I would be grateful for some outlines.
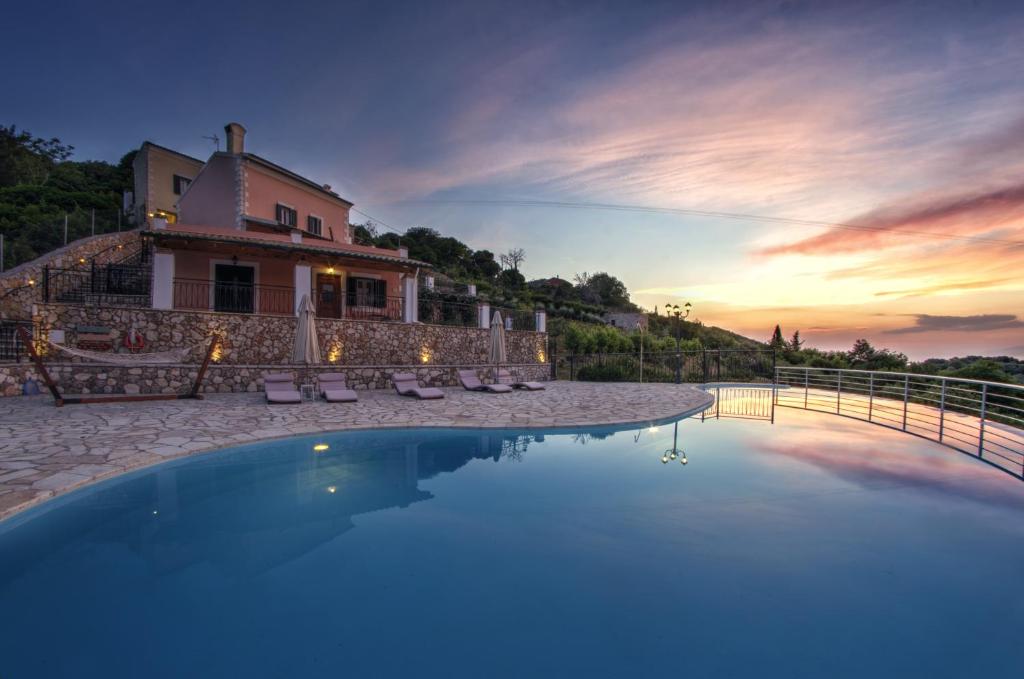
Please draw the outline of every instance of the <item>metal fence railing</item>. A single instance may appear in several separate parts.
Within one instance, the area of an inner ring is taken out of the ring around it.
[[[404,317],[404,298],[400,296],[370,295],[363,295],[353,293],[345,295],[345,306],[342,314],[344,318],[358,320],[385,321],[402,321]]]
[[[552,357],[552,376],[556,379],[587,381],[607,381],[702,383],[726,382],[749,383],[769,383],[773,380],[775,365],[775,353],[770,350],[755,350],[735,349],[709,350],[639,353],[558,354]]]
[[[151,267],[147,264],[125,264],[120,263],[100,266],[86,266],[78,268],[64,268],[44,267],[41,282],[42,301],[47,302],[94,306],[146,307],[150,305]]]
[[[175,278],[173,290],[173,308],[180,310],[210,311],[234,313],[290,315],[294,314],[294,288],[285,286],[260,285],[244,283]]]
[[[1024,386],[992,382],[919,374],[803,367],[777,366],[775,383],[790,387],[776,391],[776,405],[840,414],[924,437],[972,455],[1017,477],[1024,478]]]
[[[492,322],[495,313],[500,312],[506,330],[536,331],[536,315],[534,311],[528,310],[516,309],[505,307],[495,307],[491,306],[490,310]]]
[[[422,323],[436,325],[443,325],[469,327],[476,327],[479,322],[479,313],[477,304],[451,301],[439,298],[421,296],[418,300],[418,320]]]
[[[23,328],[31,337],[35,337],[33,321],[22,320],[0,319],[0,361],[6,362],[27,359],[29,355],[28,348],[22,340],[18,329]]]

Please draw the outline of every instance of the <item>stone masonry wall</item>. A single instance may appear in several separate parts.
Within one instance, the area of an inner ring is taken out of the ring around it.
[[[210,365],[202,389],[204,393],[249,392],[262,391],[262,374],[267,371],[293,371],[297,382],[315,382],[315,375],[324,372],[343,372],[350,387],[359,390],[391,388],[389,375],[394,372],[414,372],[424,386],[458,386],[456,368],[465,366],[426,365],[358,366],[230,365]],[[65,394],[120,394],[183,393],[191,387],[198,371],[197,365],[167,365],[126,368],[117,366],[77,363],[47,363],[47,369]],[[27,379],[35,379],[43,393],[47,393],[40,377],[30,363],[0,365],[0,396],[19,396]],[[533,363],[509,366],[521,379],[543,381],[550,378],[550,365]],[[485,365],[474,366],[481,379],[490,381],[490,367]]]
[[[30,318],[32,305],[40,300],[40,283],[44,266],[59,268],[75,268],[80,266],[80,259],[88,260],[105,251],[110,251],[96,259],[98,263],[120,256],[118,250],[109,250],[119,244],[129,245],[140,237],[135,230],[87,237],[68,244],[36,259],[22,264],[0,274],[0,317],[5,318],[26,319]],[[27,285],[30,280],[34,282],[33,286]]]
[[[216,333],[224,338],[218,362],[222,364],[259,365],[289,363],[292,352],[296,322],[295,317],[264,315],[120,308],[96,308],[57,304],[39,304],[35,319],[44,333],[52,329],[65,329],[67,344],[75,344],[74,328],[79,325],[109,326],[122,336],[133,327],[146,339],[145,351],[159,352],[189,346],[197,347],[192,356],[197,363],[211,334]],[[489,350],[490,330],[477,328],[348,320],[318,319],[317,326],[323,360],[327,363],[352,366],[415,365],[421,364],[462,365],[486,363]],[[536,363],[545,360],[547,334],[529,331],[510,331],[505,335],[510,363]],[[68,360],[68,355],[47,357],[50,360]]]

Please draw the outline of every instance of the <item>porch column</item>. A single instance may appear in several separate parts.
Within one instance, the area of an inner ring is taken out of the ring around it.
[[[311,266],[306,264],[296,264],[294,268],[294,311],[296,315],[298,314],[299,306],[304,295],[309,295],[312,302],[311,279]]]
[[[153,256],[153,264],[152,273],[153,277],[152,294],[152,308],[167,310],[173,309],[175,265],[174,252],[155,252]]]
[[[542,333],[546,332],[546,311],[542,309],[535,310],[535,323],[536,331]]]
[[[403,321],[407,323],[414,323],[418,322],[418,282],[416,276],[408,275],[403,278],[403,294],[404,302]]]
[[[491,316],[489,303],[485,302],[482,302],[478,305],[479,327],[485,329],[489,329]]]

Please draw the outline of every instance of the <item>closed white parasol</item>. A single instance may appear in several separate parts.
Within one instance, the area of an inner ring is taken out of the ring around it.
[[[308,295],[303,295],[299,306],[295,340],[292,359],[294,363],[313,364],[318,364],[322,362],[315,321],[315,308]]]

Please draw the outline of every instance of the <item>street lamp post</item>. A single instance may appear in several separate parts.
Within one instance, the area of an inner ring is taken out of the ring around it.
[[[686,302],[681,308],[678,304],[665,304],[666,314],[670,317],[675,317],[676,321],[676,343],[677,347],[676,362],[676,383],[681,383],[681,333],[682,323],[690,314],[692,306],[690,302]]]

